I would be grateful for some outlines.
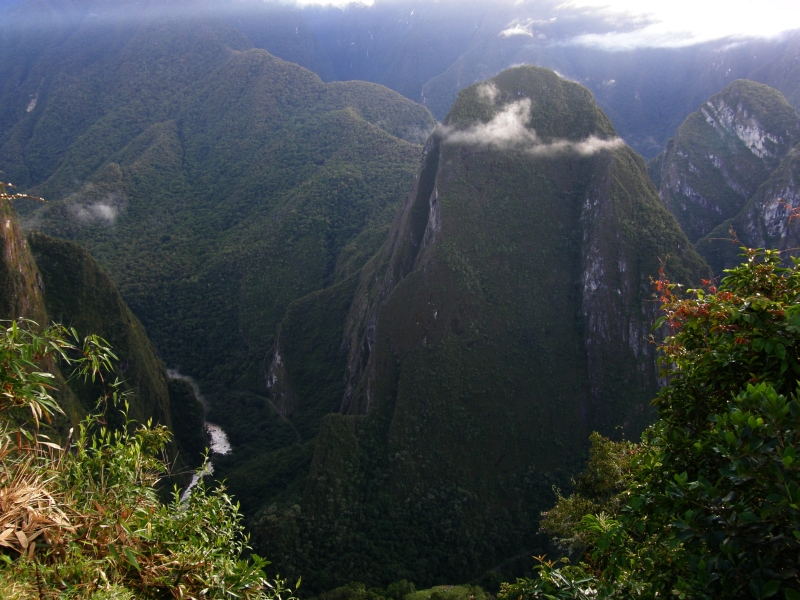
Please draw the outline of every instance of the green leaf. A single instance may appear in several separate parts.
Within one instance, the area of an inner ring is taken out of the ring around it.
[[[761,590],[759,598],[768,598],[774,596],[779,591],[780,587],[780,582],[773,580],[764,585]]]
[[[744,512],[737,515],[740,522],[747,524],[759,521],[759,517],[750,512]]]
[[[135,567],[137,571],[142,570],[132,550],[128,547],[124,548],[124,552],[129,562]]]
[[[114,545],[115,544],[109,544],[108,549],[109,549],[109,553],[116,562],[121,562],[120,556],[119,555]]]

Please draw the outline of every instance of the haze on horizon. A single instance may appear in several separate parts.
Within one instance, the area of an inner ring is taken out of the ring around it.
[[[627,25],[626,30],[607,33],[588,33],[571,39],[572,44],[593,46],[611,50],[624,50],[648,47],[680,47],[729,38],[733,40],[757,37],[772,38],[787,32],[800,29],[800,2],[783,0],[729,0],[646,0],[568,0],[553,7],[554,18],[575,11],[589,10],[612,26],[616,22]],[[316,5],[344,8],[354,5],[373,6],[376,0],[296,0],[295,4],[304,7]],[[526,5],[535,7],[546,2],[518,0],[514,4],[519,10]],[[421,0],[435,3],[450,2],[455,6],[467,3],[463,0]],[[525,35],[524,25],[509,23],[511,28],[517,26],[518,35]],[[379,4],[401,3],[396,0],[377,0]],[[635,24],[631,31],[629,26],[632,20]]]
[[[606,50],[630,50],[638,48],[675,48],[722,40],[736,41],[754,38],[774,38],[791,31],[800,30],[800,3],[795,0],[646,0],[566,0],[499,0],[487,8],[487,13],[513,14],[500,36],[535,36],[537,23],[579,19],[588,26],[570,37],[549,43],[588,46]],[[155,10],[166,18],[190,17],[203,9],[222,12],[239,11],[269,3],[302,8],[325,7],[362,10],[378,6],[396,6],[409,12],[412,17],[415,9],[428,4],[439,4],[439,15],[446,13],[448,3],[453,9],[482,7],[482,0],[315,0],[202,0],[198,3],[166,2],[141,4],[142,12],[152,15]],[[88,3],[90,16],[124,20],[139,16],[140,11],[125,3],[112,4]],[[26,2],[17,0],[0,0],[0,7],[12,8]]]

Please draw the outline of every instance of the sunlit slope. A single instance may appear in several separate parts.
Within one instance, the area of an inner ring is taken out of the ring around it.
[[[551,500],[551,486],[581,458],[589,431],[636,437],[651,416],[647,406],[657,387],[654,346],[647,340],[656,311],[649,280],[664,259],[669,276],[684,282],[696,282],[709,271],[658,198],[640,157],[623,145],[587,90],[544,69],[520,66],[461,92],[443,127],[429,139],[413,188],[397,215],[381,250],[363,269],[343,330],[347,382],[339,412],[323,419],[301,506],[282,511],[279,506],[264,511],[255,526],[257,544],[285,572],[298,570],[313,588],[325,589],[350,580],[384,583],[406,577],[420,583],[472,579],[509,556],[535,550],[538,514]],[[303,361],[279,350],[291,341],[285,331],[278,346],[282,364],[273,363],[275,400],[284,402],[288,414],[307,411],[317,400],[298,389]]]
[[[6,166],[50,202],[44,207],[26,207],[26,225],[83,244],[100,261],[150,335],[165,363],[200,379],[235,442],[246,440],[236,429],[250,424],[249,417],[227,409],[238,393],[265,395],[264,359],[288,304],[292,301],[356,273],[381,244],[397,206],[411,184],[423,141],[435,123],[428,110],[381,86],[359,82],[325,84],[312,72],[253,48],[226,24],[209,17],[191,21],[140,21],[123,26],[119,47],[109,45],[89,54],[86,68],[60,63],[61,72],[50,73],[46,57],[32,61],[30,73],[43,70],[47,93],[39,96],[31,112],[20,111],[18,122],[7,128],[0,156],[11,156]],[[86,24],[68,39],[74,45],[92,33]],[[261,398],[260,408],[271,411]]]
[[[768,178],[786,154],[800,139],[800,117],[779,91],[764,85],[739,79],[711,98],[685,120],[663,153],[648,163],[649,171],[668,210],[673,213],[692,242],[704,237],[722,222],[735,216]]]

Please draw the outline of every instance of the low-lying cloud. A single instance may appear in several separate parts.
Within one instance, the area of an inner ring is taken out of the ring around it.
[[[583,156],[595,154],[601,151],[615,149],[625,144],[619,136],[606,140],[593,135],[579,141],[561,140],[542,141],[533,129],[526,127],[530,120],[531,102],[529,98],[524,99],[508,104],[489,121],[485,123],[477,123],[465,129],[459,129],[448,126],[443,127],[441,131],[443,143],[467,145],[503,150],[514,149],[539,157],[573,153]],[[478,93],[493,100],[497,97],[497,88],[482,85],[485,90],[480,88]]]
[[[98,198],[96,187],[92,184],[88,184],[79,192],[67,200],[67,209],[73,218],[85,224],[97,224],[109,226],[114,225],[117,219],[126,203],[126,198],[123,194],[112,192]]]
[[[507,37],[520,36],[534,37],[534,30],[535,26],[543,26],[550,25],[555,22],[556,17],[549,19],[536,19],[532,18],[522,19],[516,19],[510,22],[498,35],[500,37]],[[539,33],[536,37],[543,40],[546,36],[544,34]]]
[[[84,205],[78,204],[71,205],[70,208],[75,218],[83,222],[100,222],[110,225],[114,224],[118,214],[118,209],[116,206],[102,202],[98,202]]]

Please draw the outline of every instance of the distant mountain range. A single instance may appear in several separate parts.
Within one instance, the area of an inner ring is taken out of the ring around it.
[[[98,26],[93,40],[78,49],[80,54],[103,46],[105,24],[118,31],[122,24],[161,14],[162,19],[187,20],[202,14],[224,20],[251,44],[315,72],[325,81],[362,80],[382,84],[429,108],[436,119],[444,119],[460,89],[490,77],[513,65],[530,64],[548,67],[590,88],[624,140],[648,159],[658,154],[684,118],[706,99],[736,79],[747,78],[780,89],[795,107],[800,107],[797,58],[800,51],[800,32],[774,39],[726,39],[687,47],[610,49],[575,41],[587,36],[634,30],[647,22],[618,14],[612,20],[601,10],[571,7],[559,2],[514,2],[379,0],[370,6],[352,4],[343,9],[316,5],[301,8],[280,2],[199,0],[156,3],[134,0],[110,4],[94,0],[37,2],[29,1],[7,5],[2,26],[15,45],[21,42],[12,35],[23,24],[27,34],[22,49],[69,43],[68,28]],[[32,83],[25,91],[32,99],[37,92]]]
[[[683,119],[705,100],[737,78],[747,78],[771,85],[785,93],[794,106],[799,108],[797,59],[800,48],[800,34],[771,40],[724,40],[686,47],[609,49],[574,42],[581,36],[631,30],[643,26],[618,15],[613,20],[588,8],[579,9],[555,2],[377,2],[370,7],[352,5],[344,9],[309,7],[300,12],[320,49],[319,60],[330,61],[335,79],[361,79],[381,83],[428,107],[439,120],[444,118],[460,89],[490,77],[513,65],[530,64],[548,67],[588,87],[625,141],[648,159],[658,153]],[[278,47],[269,49],[281,57]],[[327,70],[319,72],[324,77],[329,77]]]

